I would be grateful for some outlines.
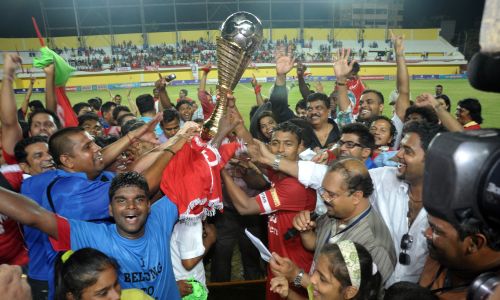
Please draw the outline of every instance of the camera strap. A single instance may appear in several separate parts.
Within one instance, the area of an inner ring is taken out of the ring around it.
[[[468,288],[472,282],[464,283],[456,286],[452,286],[450,278],[448,276],[448,272],[446,272],[446,276],[444,282],[443,287],[435,289],[430,290],[431,293],[435,294],[461,290]],[[439,278],[443,271],[445,271],[445,267],[441,265],[440,266],[432,281],[427,287],[427,289],[430,289],[434,284],[438,278]]]

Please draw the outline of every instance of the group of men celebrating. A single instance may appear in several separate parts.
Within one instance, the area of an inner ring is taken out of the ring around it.
[[[256,83],[254,88],[259,106],[253,115],[249,133],[245,126],[231,96],[227,114],[220,122],[217,134],[207,147],[215,148],[235,140],[253,161],[241,158],[241,152],[219,174],[211,175],[216,184],[222,179],[225,200],[241,215],[267,215],[268,246],[274,254],[268,265],[267,278],[285,277],[296,292],[304,295],[315,267],[313,262],[324,244],[350,240],[364,246],[371,255],[386,288],[400,281],[419,283],[443,299],[460,299],[475,276],[487,270],[497,270],[500,265],[500,252],[492,248],[481,228],[465,231],[436,216],[427,214],[423,202],[425,156],[431,141],[438,132],[477,129],[482,121],[477,103],[468,98],[458,104],[456,119],[449,112],[449,105],[436,88],[436,96],[423,94],[411,105],[408,73],[405,63],[402,36],[394,36],[397,71],[397,93],[394,116],[387,120],[393,142],[389,150],[378,144],[378,130],[374,124],[384,113],[384,96],[380,91],[366,88],[358,75],[359,65],[350,59],[350,51],[339,51],[332,67],[337,79],[331,95],[312,91],[305,85],[303,64],[297,69],[299,85],[306,106],[297,105],[297,115],[305,108],[302,119],[289,109],[286,76],[294,67],[293,53],[283,49],[276,62],[276,81],[268,102],[259,103],[260,87]],[[200,128],[193,117],[198,111],[201,121],[208,118],[214,109],[214,98],[205,85],[210,66],[204,66],[198,96],[201,106],[198,110],[183,90],[174,107],[167,91],[167,81],[162,76],[156,83],[154,95],[139,95],[135,102],[140,117],[121,103],[120,95],[101,105],[97,99],[74,106],[81,126],[61,128],[56,115],[49,109],[36,109],[28,116],[28,136],[23,136],[13,92],[13,80],[20,57],[14,54],[6,54],[4,61],[4,78],[1,91],[0,118],[2,125],[2,151],[7,164],[1,167],[0,211],[2,218],[0,257],[3,263],[28,266],[28,275],[34,299],[53,298],[53,266],[57,251],[93,247],[115,258],[121,266],[119,280],[122,286],[140,288],[157,299],[174,299],[191,294],[192,286],[185,281],[192,276],[204,285],[203,259],[212,245],[219,243],[214,225],[203,222],[198,229],[188,222],[177,221],[181,210],[161,188],[164,170],[180,151],[197,143]],[[380,166],[374,163],[375,156],[393,152]],[[299,231],[297,236],[285,240],[284,235],[291,227]],[[326,213],[314,219],[311,214],[320,207],[326,207]],[[241,177],[235,176],[229,169],[237,166],[245,172]],[[276,299],[280,296],[267,288],[266,299]],[[47,77],[55,75],[47,67]],[[99,115],[91,111],[100,106]],[[16,222],[24,225],[23,230],[18,229]]]

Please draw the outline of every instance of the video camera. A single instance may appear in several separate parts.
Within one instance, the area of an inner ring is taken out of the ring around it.
[[[473,218],[479,220],[493,231],[500,231],[500,129],[482,129],[484,130],[468,131],[457,133],[440,133],[432,141],[426,154],[423,197],[424,205],[428,213],[452,224],[457,225],[468,219]],[[500,277],[493,273],[485,273],[478,277],[469,289],[468,299],[487,299],[482,297],[491,294],[495,286],[499,284]]]

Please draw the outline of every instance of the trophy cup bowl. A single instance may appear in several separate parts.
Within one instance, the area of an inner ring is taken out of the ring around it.
[[[218,73],[217,96],[217,101],[213,112],[209,119],[204,123],[202,137],[205,140],[211,140],[217,131],[220,118],[226,113],[227,103],[227,95],[232,92],[241,78],[254,52],[259,46],[263,37],[263,28],[260,20],[255,15],[242,11],[230,15],[223,23],[220,28],[221,36],[216,38],[217,46],[217,67]]]

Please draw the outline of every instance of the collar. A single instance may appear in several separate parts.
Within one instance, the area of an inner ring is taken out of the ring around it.
[[[479,125],[478,123],[474,121],[471,121],[462,126],[465,128],[473,126]]]

